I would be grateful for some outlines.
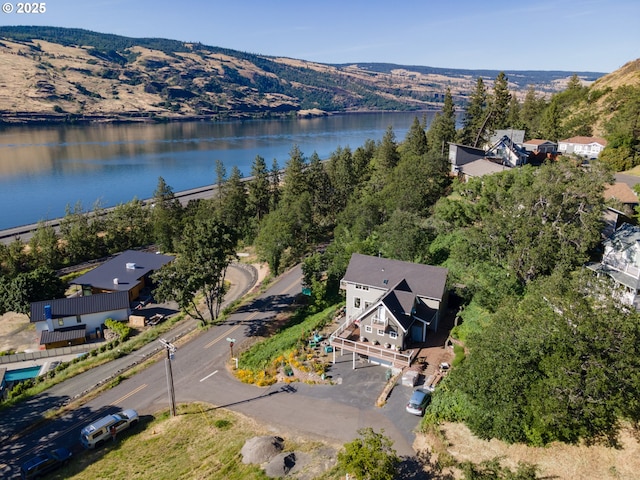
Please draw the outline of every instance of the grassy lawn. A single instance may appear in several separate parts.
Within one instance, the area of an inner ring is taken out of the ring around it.
[[[194,403],[178,405],[178,415],[170,418],[168,410],[162,412],[155,418],[147,419],[143,417],[138,425],[120,435],[114,443],[109,443],[101,449],[84,451],[76,455],[68,466],[52,475],[53,479],[124,479],[129,480],[154,478],[154,480],[207,479],[247,480],[268,478],[257,465],[244,465],[240,451],[247,440],[255,436],[273,434],[246,417],[224,409],[218,409],[208,404]],[[300,451],[311,452],[320,445],[316,442],[299,441],[295,443],[285,437],[285,451]],[[326,474],[316,478],[328,480],[341,478],[336,474]]]

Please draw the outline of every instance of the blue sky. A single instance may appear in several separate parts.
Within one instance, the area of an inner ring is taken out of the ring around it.
[[[640,57],[640,0],[396,0],[185,0],[47,0],[45,14],[15,14],[17,2],[11,1],[14,13],[0,13],[0,23],[7,25],[47,25],[79,28],[134,37],[158,37],[189,41],[265,55],[283,56],[326,63],[380,62],[437,67],[506,70],[553,70],[610,72]]]

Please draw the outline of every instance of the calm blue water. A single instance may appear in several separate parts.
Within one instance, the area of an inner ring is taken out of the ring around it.
[[[4,378],[6,382],[15,381],[20,381],[30,379],[37,377],[42,367],[40,366],[33,366],[35,367],[30,367],[13,370],[8,370],[5,374]]]
[[[219,123],[197,122],[150,125],[116,125],[35,127],[17,127],[0,130],[0,230],[64,216],[65,206],[80,203],[89,211],[97,200],[105,207],[127,202],[136,197],[145,199],[152,197],[160,175],[176,192],[215,183],[215,161],[222,160],[228,174],[235,164],[248,177],[255,155],[263,156],[269,168],[275,158],[283,168],[293,146],[297,144],[307,159],[316,151],[321,158],[326,158],[340,146],[354,150],[368,139],[381,141],[388,126],[393,126],[397,141],[402,141],[415,117],[422,119],[423,113],[379,113],[342,115],[310,119],[243,121]]]

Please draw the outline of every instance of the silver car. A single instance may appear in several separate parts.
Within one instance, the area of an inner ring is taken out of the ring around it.
[[[429,392],[418,389],[416,389],[413,393],[406,407],[406,411],[411,414],[416,415],[422,416],[426,408],[430,401],[431,397]]]

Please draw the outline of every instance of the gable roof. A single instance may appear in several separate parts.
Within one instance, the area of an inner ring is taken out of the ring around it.
[[[343,278],[344,282],[360,284],[388,291],[394,289],[411,292],[414,297],[418,296],[441,301],[444,295],[448,271],[446,268],[383,258],[354,253],[351,258],[346,272]]]
[[[57,299],[35,302],[31,304],[30,323],[45,321],[45,306],[50,304],[52,318],[59,318],[125,309],[129,309],[129,299],[127,291],[90,295],[82,297],[76,297]]]
[[[107,290],[127,291],[136,286],[142,277],[160,268],[164,265],[173,261],[175,257],[147,252],[131,250],[127,250],[109,261],[81,276],[75,279],[72,283],[79,285],[89,285],[95,288]],[[127,268],[127,265],[133,265],[135,268]],[[119,283],[114,283],[116,278]]]
[[[603,146],[607,146],[607,140],[603,138],[599,137],[581,136],[575,136],[570,138],[558,141],[560,142],[558,143],[579,144],[586,145],[594,143],[597,143]]]
[[[491,136],[489,140],[489,144],[494,144],[498,141],[505,136],[514,143],[520,144],[524,142],[525,130],[513,129],[501,129],[495,131]]]

